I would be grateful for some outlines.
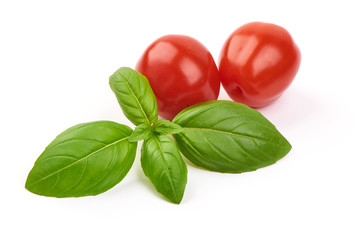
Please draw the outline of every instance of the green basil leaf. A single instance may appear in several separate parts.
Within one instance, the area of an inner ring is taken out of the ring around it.
[[[168,120],[157,120],[153,125],[152,127],[155,132],[161,135],[165,135],[178,133],[182,131],[182,127]]]
[[[184,156],[196,165],[213,171],[222,172],[237,173],[256,170],[274,163],[286,155],[291,149],[291,145],[281,134],[270,121],[269,121],[259,112],[245,105],[230,101],[222,100],[216,100],[194,105],[184,110],[175,117],[173,121],[183,127],[183,132],[174,135],[174,138]]]
[[[147,138],[151,137],[152,133],[151,130],[151,126],[146,123],[144,123],[139,125],[138,125],[130,136],[129,141],[132,142],[136,142],[147,139]]]
[[[143,170],[145,174],[151,181],[159,193],[160,193],[170,200],[171,202],[179,204],[181,202],[184,192],[187,180],[187,168],[176,145],[170,137],[165,135],[154,135],[146,140],[145,140],[142,147],[141,164]]]
[[[115,72],[110,78],[110,84],[111,88],[115,94],[118,101],[122,109],[124,114],[133,124],[138,125],[144,123],[150,125],[158,119],[158,111],[156,99],[154,94],[146,77],[136,71],[126,67],[122,67]]]
[[[74,126],[66,130],[56,137],[47,147],[37,160],[34,165],[28,176],[25,187],[30,191],[36,194],[47,196],[60,197],[77,197],[91,195],[96,195],[106,191],[114,186],[122,180],[128,172],[134,161],[137,144],[131,143],[127,141],[132,131],[129,127],[109,121],[97,121],[95,122],[85,123]]]

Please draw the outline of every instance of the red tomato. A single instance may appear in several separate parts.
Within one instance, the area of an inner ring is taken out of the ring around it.
[[[217,99],[219,93],[220,83],[218,70],[213,58],[207,49],[198,41],[190,37],[181,35],[168,35],[160,38],[153,42],[145,51],[139,60],[136,66],[136,70],[147,77],[154,92],[157,100],[159,113],[163,118],[171,120],[174,116],[186,107],[202,102]]]
[[[293,80],[299,68],[301,58],[300,51],[287,30],[279,26],[273,24],[258,22],[253,22],[242,26],[234,31],[227,40],[224,45],[219,58],[219,64],[220,80],[229,96],[235,101],[243,103],[251,107],[262,107],[276,100],[289,86]]]

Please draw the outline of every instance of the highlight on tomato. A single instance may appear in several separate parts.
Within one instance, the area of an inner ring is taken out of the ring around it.
[[[188,36],[180,35],[166,35],[154,41],[145,51],[138,61],[135,69],[147,77],[157,99],[159,115],[164,118],[171,120],[178,113],[182,110],[192,105],[206,101],[215,100],[218,98],[220,86],[219,72],[215,62],[212,56],[205,46],[195,39]]]
[[[228,38],[224,44],[219,57],[219,64],[220,80],[224,88],[232,100],[245,104],[251,107],[261,107],[269,104],[276,100],[290,85],[298,71],[300,65],[301,57],[300,51],[298,47],[287,30],[277,25],[263,22],[253,22],[244,25],[235,30]]]

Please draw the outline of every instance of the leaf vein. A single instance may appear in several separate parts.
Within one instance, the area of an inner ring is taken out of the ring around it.
[[[233,135],[234,136],[238,136],[255,140],[257,140],[269,143],[275,145],[277,145],[281,147],[285,147],[280,144],[269,141],[268,140],[257,137],[246,135],[238,133],[228,132],[220,130],[211,129],[207,128],[199,128],[183,127],[183,129],[194,130],[198,130],[203,131],[201,130],[208,131],[217,132],[217,133]]]
[[[151,124],[149,119],[147,115],[139,101],[139,99],[138,99],[130,85],[126,79],[122,74],[122,73],[119,72],[119,73],[122,77],[123,78],[125,83],[129,89],[132,95],[138,104],[140,109],[144,116],[146,120],[149,124]],[[129,78],[131,78],[132,73],[131,71]]]
[[[167,175],[170,179],[170,182],[171,188],[174,194],[176,199],[178,199],[177,192],[176,193],[174,184],[173,180],[173,177],[170,170],[168,165],[165,159],[165,153],[160,143],[161,143],[159,139],[156,137],[155,136],[155,140],[160,150],[162,157],[163,162],[166,170]]]
[[[68,168],[85,159],[101,151],[106,148],[118,143],[125,140],[129,138],[129,136],[128,136],[121,139],[114,141],[114,142],[107,145],[91,153],[86,156],[81,158],[74,162],[52,173],[48,175],[41,178],[29,185],[29,187],[34,185],[52,176],[57,173],[62,171]]]
[[[63,191],[60,193],[58,194],[60,195],[66,193],[64,192],[68,192],[74,188],[80,183],[84,176],[84,172],[85,173],[88,162],[88,158],[86,158],[85,167],[84,165],[82,173],[78,181],[69,188],[68,189]]]
[[[224,153],[214,144],[207,138],[209,137],[205,137],[205,139],[208,143],[219,155],[223,157],[223,159],[231,163],[232,164],[238,165],[237,164],[237,162],[232,160],[233,159],[231,159]]]

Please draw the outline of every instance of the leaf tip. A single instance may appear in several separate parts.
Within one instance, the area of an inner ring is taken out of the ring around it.
[[[29,191],[30,191],[29,186],[28,178],[25,183],[25,184],[24,188]]]
[[[291,151],[292,147],[292,146],[288,140],[284,137],[283,136],[284,140],[284,147],[286,150],[286,154]]]
[[[174,196],[169,197],[171,196],[167,196],[167,198],[171,203],[179,205],[181,203],[183,196],[183,195],[180,196],[176,195],[172,195]]]
[[[180,204],[182,200],[182,199],[178,200],[171,202],[178,205],[180,205]]]

